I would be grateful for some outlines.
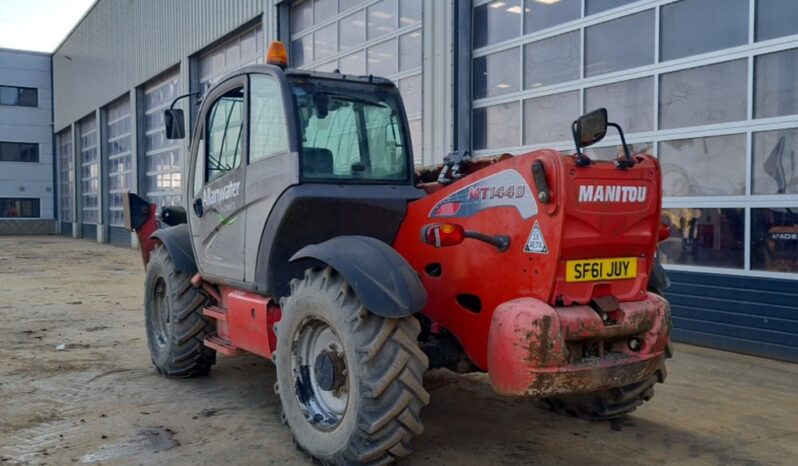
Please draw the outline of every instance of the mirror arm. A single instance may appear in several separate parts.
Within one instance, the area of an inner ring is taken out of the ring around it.
[[[617,167],[623,169],[630,168],[634,166],[636,162],[632,157],[629,151],[622,128],[618,123],[608,122],[607,125],[616,128],[620,136],[625,155],[625,159],[616,159],[614,162]]]
[[[171,110],[173,109],[177,102],[183,99],[191,96],[198,95],[202,92],[200,91],[194,91],[186,94],[181,95],[175,98],[172,102],[169,108]]]
[[[577,121],[572,122],[572,134],[576,148],[577,156],[576,162],[576,166],[579,167],[589,166],[591,162],[590,158],[585,155],[581,150],[581,146],[577,132]]]

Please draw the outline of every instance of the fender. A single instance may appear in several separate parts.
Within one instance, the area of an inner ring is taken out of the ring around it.
[[[182,272],[192,275],[196,274],[198,270],[191,243],[191,238],[187,223],[173,226],[156,230],[150,238],[159,240],[166,248],[177,269]]]
[[[319,244],[309,245],[298,251],[290,260],[315,259],[324,263],[339,272],[355,292],[366,308],[378,315],[390,318],[399,318],[409,316],[421,311],[426,304],[427,294],[417,274],[403,257],[389,245],[374,238],[362,236],[339,236]]]

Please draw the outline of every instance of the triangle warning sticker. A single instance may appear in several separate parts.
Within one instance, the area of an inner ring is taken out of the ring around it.
[[[537,219],[535,222],[529,238],[524,248],[524,252],[531,253],[548,254],[549,251],[540,228]]]

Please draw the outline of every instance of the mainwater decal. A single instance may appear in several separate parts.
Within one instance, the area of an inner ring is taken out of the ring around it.
[[[528,184],[516,170],[508,169],[486,177],[460,189],[441,200],[430,210],[429,218],[460,218],[469,217],[483,210],[498,207],[515,207],[523,219],[528,219],[538,213],[538,208]]]
[[[203,206],[208,207],[216,205],[231,199],[237,197],[239,193],[240,181],[232,181],[224,186],[212,189],[207,187],[203,190],[202,199]]]

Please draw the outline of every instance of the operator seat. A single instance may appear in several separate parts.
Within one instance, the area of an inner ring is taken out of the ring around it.
[[[306,176],[319,176],[332,175],[334,166],[332,153],[329,149],[323,148],[317,148],[307,147],[303,149],[303,171]]]

